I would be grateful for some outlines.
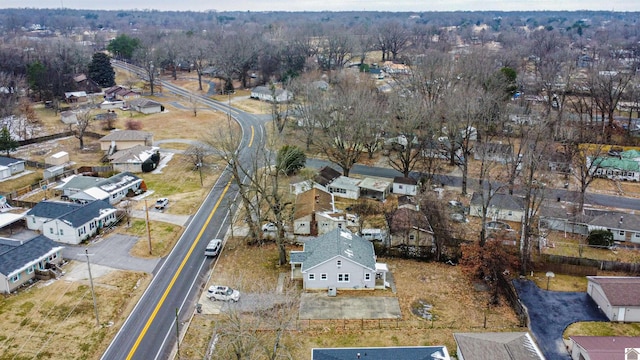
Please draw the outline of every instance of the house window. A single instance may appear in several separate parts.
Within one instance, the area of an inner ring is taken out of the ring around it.
[[[510,209],[508,212],[508,216],[512,216],[513,214],[513,213]]]
[[[403,189],[403,185],[398,185],[399,190],[400,189]]]
[[[620,229],[619,234],[620,236],[624,236],[625,235],[625,231],[621,230]]]
[[[415,234],[410,234],[409,236],[409,240],[412,241],[416,240],[415,239]]]
[[[371,277],[371,274],[369,273],[365,273],[364,278],[365,281],[370,281]]]
[[[315,280],[315,274],[313,273],[309,273],[308,276],[308,280]]]
[[[54,234],[53,228],[50,228],[50,234]]]
[[[18,282],[20,278],[20,274],[18,274],[14,276],[9,280],[13,283],[14,283]]]
[[[59,234],[61,235],[65,235],[63,233],[63,229],[59,229]]]
[[[338,276],[338,282],[349,282],[349,274],[347,273],[339,273]]]
[[[342,223],[338,223],[338,228],[341,229],[342,229]]]
[[[32,223],[35,224],[36,222],[35,216],[33,219],[32,217]]]
[[[321,276],[321,280],[327,280],[327,275],[326,273],[322,273]]]
[[[635,233],[634,236],[636,238],[640,238],[640,233]]]
[[[337,267],[341,267],[342,266],[342,262],[341,260],[337,260],[336,263]]]
[[[27,268],[26,271],[27,274],[30,274],[34,272],[34,266],[31,266]]]

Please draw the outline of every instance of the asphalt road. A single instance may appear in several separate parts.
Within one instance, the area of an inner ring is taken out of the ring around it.
[[[587,192],[585,196],[585,205],[591,205],[604,206],[630,210],[640,210],[640,199],[631,198]],[[382,177],[391,179],[402,174],[396,170],[389,168],[376,167],[358,164],[355,164],[351,170],[351,173],[366,176]],[[573,202],[578,198],[579,192],[562,189],[548,189],[545,197],[549,199],[555,199],[559,198],[563,201]],[[444,175],[439,174],[434,176],[434,182],[443,184],[447,186],[458,187],[462,187],[462,178],[458,176]],[[307,159],[307,167],[320,168],[324,166],[329,166],[341,172],[340,168],[326,160],[314,159]],[[468,182],[469,188],[473,188],[478,181],[469,177]],[[414,178],[420,178],[420,173],[413,172],[409,175]]]
[[[230,172],[225,170],[217,181],[197,212],[192,218],[174,248],[157,271],[151,283],[103,355],[101,359],[168,359],[176,343],[176,316],[179,324],[184,323],[193,313],[198,296],[206,281],[205,275],[212,265],[212,260],[203,255],[205,246],[211,238],[223,238],[228,229],[231,218],[236,209],[237,187],[232,184]],[[197,97],[202,104],[220,111],[228,112],[242,127],[242,139],[239,148],[240,161],[248,161],[253,158],[255,149],[261,149],[264,141],[263,121],[252,115],[230,108],[226,105],[203,97]],[[181,96],[194,97],[190,92],[169,83],[163,82],[163,89]],[[124,67],[140,75],[141,70],[127,64],[114,63],[118,67]]]
[[[539,288],[531,280],[514,280],[514,285],[522,302],[528,310],[531,330],[540,348],[547,360],[570,360],[571,358],[563,342],[563,333],[566,327],[574,322],[585,321],[609,321],[606,317],[586,292],[565,292],[547,291]]]

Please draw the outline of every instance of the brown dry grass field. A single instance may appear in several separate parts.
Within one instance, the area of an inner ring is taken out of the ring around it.
[[[101,327],[97,327],[90,288],[88,281],[67,281],[63,278],[52,282],[40,282],[28,289],[13,295],[0,297],[0,311],[3,320],[0,329],[0,359],[39,359],[54,358],[77,359],[97,359],[106,348],[122,323],[135,304],[150,281],[150,275],[136,272],[115,271],[94,280]],[[65,269],[74,265],[72,261]],[[83,264],[74,263],[79,267]]]

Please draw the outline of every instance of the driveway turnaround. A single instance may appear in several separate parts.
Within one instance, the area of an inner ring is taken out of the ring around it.
[[[530,321],[530,328],[547,360],[569,360],[570,356],[564,344],[562,336],[567,326],[575,322],[586,321],[609,321],[586,292],[564,292],[548,291],[541,289],[529,280],[514,280],[514,285],[522,302],[527,308]]]
[[[301,295],[299,315],[299,319],[396,319],[401,317],[399,303],[397,297],[378,297],[374,296],[364,297],[330,297],[325,293],[305,293]]]
[[[133,246],[138,241],[137,237],[114,233],[107,237],[88,245],[65,245],[63,252],[63,258],[86,262],[85,249],[92,255],[90,259],[92,265],[94,264],[106,266],[117,269],[126,270],[141,271],[153,274],[160,261],[158,258],[148,259],[134,257],[128,253]]]

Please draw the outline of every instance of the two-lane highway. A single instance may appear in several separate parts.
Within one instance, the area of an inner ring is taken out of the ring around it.
[[[167,359],[176,344],[176,310],[178,314],[179,323],[183,323],[193,313],[196,301],[206,280],[205,276],[213,261],[203,255],[207,242],[212,238],[223,238],[229,226],[232,216],[236,209],[237,188],[231,180],[231,173],[225,169],[176,244],[174,248],[158,270],[149,286],[103,355],[101,359]],[[265,141],[263,123],[252,115],[230,108],[226,105],[191,93],[181,88],[166,82],[161,82],[164,89],[181,96],[196,98],[203,104],[220,111],[227,112],[237,121],[242,130],[242,138],[238,149],[241,162],[253,158],[256,149],[260,149]],[[114,66],[126,69],[141,75],[141,69],[122,62],[114,62]]]

